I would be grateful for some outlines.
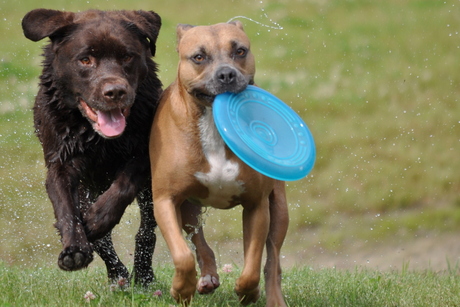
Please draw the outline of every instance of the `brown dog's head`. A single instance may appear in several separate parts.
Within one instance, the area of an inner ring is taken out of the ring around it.
[[[77,13],[43,9],[37,9],[26,14],[22,22],[22,26],[26,37],[33,41],[38,41],[46,37],[50,38],[51,42],[45,49],[45,57],[44,66],[52,69],[52,78],[53,86],[61,93],[63,102],[70,108],[79,108],[81,112],[90,122],[98,133],[106,138],[118,137],[123,133],[126,123],[125,117],[129,115],[130,109],[135,100],[137,88],[146,76],[148,70],[147,59],[155,54],[155,44],[161,25],[161,18],[155,12],[135,11],[101,11],[93,10]]]
[[[255,64],[250,48],[250,42],[240,21],[207,26],[178,25],[177,30],[178,44],[177,48],[180,58],[178,77],[180,84],[186,89],[188,93],[197,98],[200,103],[209,104],[213,102],[216,95],[226,92],[238,93],[244,90],[248,84],[254,84]]]

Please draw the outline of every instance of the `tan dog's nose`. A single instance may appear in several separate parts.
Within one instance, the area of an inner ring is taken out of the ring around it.
[[[224,67],[220,69],[219,69],[217,73],[217,78],[219,81],[220,82],[225,85],[229,85],[235,82],[237,74],[237,72],[234,68],[228,67]]]

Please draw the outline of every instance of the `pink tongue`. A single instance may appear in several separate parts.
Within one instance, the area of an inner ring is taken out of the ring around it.
[[[97,115],[98,117],[97,122],[100,128],[100,130],[105,136],[110,137],[120,136],[123,132],[126,124],[125,118],[120,109],[115,109],[107,112],[97,111]]]

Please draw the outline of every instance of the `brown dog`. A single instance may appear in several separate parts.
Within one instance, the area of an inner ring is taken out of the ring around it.
[[[93,249],[97,252],[105,262],[110,280],[129,277],[128,271],[115,253],[110,234],[111,230],[120,220],[127,206],[137,198],[141,213],[141,225],[137,234],[134,267],[135,281],[146,285],[153,280],[152,257],[155,244],[155,222],[153,218],[148,147],[149,135],[157,102],[162,90],[162,85],[157,76],[157,64],[151,59],[155,52],[155,44],[161,25],[161,19],[156,13],[144,11],[104,11],[92,10],[78,13],[44,9],[37,9],[27,13],[22,22],[25,36],[34,42],[49,37],[50,43],[44,47],[43,69],[34,107],[34,127],[42,145],[47,169],[46,188],[54,209],[57,228],[61,236],[63,249],[58,258],[58,265],[62,270],[73,271],[86,267],[93,260]]]
[[[180,60],[177,79],[162,95],[152,128],[150,143],[150,153],[155,211],[155,217],[170,250],[176,270],[171,289],[171,293],[176,300],[186,304],[194,295],[196,283],[198,292],[208,292],[219,285],[214,256],[205,242],[201,230],[192,239],[196,246],[198,260],[201,270],[201,277],[197,285],[194,257],[182,235],[180,225],[196,223],[197,206],[210,206],[221,209],[228,209],[240,204],[243,206],[244,257],[244,267],[241,275],[236,282],[235,288],[242,305],[257,301],[260,295],[259,286],[263,250],[265,244],[267,249],[267,261],[265,267],[267,306],[285,306],[281,290],[280,250],[288,228],[288,214],[284,183],[264,176],[243,163],[224,143],[215,126],[212,114],[212,104],[216,95],[226,92],[242,92],[248,84],[254,84],[255,65],[254,58],[250,51],[250,43],[239,21],[209,26],[199,26],[179,25],[177,29]]]

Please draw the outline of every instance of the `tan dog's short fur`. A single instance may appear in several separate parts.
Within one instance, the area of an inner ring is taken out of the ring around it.
[[[248,39],[239,21],[208,26],[179,25],[177,29],[179,60],[177,80],[167,88],[162,97],[153,123],[150,144],[150,153],[153,185],[154,215],[171,252],[175,267],[171,293],[177,301],[188,304],[197,289],[199,293],[209,293],[219,286],[214,254],[205,241],[201,227],[192,240],[196,246],[198,262],[201,270],[201,278],[197,281],[194,257],[182,235],[181,226],[189,233],[193,230],[183,225],[197,225],[200,206],[210,206],[221,209],[229,209],[239,204],[243,205],[244,265],[241,275],[236,281],[235,290],[244,305],[257,301],[260,295],[259,286],[263,250],[265,244],[267,249],[267,261],[265,267],[267,306],[286,306],[281,291],[280,250],[288,228],[288,213],[284,183],[267,177],[257,172],[245,164],[228,149],[216,129],[212,114],[212,103],[216,95],[225,92],[239,92],[254,82],[255,64]]]

